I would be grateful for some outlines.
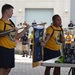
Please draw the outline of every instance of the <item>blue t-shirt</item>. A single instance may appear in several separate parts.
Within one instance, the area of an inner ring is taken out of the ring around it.
[[[27,36],[23,36],[22,38],[21,36],[22,43],[23,45],[28,44],[28,37]]]

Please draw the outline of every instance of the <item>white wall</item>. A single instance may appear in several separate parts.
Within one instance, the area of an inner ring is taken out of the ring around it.
[[[74,11],[75,4],[75,0],[71,0],[71,15],[70,13],[71,18],[70,21],[71,19],[74,24],[75,24],[75,9]]]
[[[25,8],[53,8],[54,10],[54,14],[59,14],[60,15],[62,19],[62,23],[63,27],[67,27],[68,22],[69,24],[70,18],[70,0],[0,0],[0,9],[2,5],[6,3],[12,4],[14,7],[14,12],[13,16],[16,16],[16,24],[18,24],[22,22],[24,22],[25,18]],[[19,12],[19,10],[20,9],[23,11]],[[0,15],[1,17],[1,12]],[[66,12],[66,10],[67,10],[67,11]]]

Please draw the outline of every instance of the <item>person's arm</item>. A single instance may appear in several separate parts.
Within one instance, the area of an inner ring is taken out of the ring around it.
[[[9,32],[10,34],[10,30],[5,31],[1,31],[0,29],[0,37],[3,37],[6,36]]]
[[[15,26],[14,28],[4,31],[0,30],[0,37],[3,37],[7,35],[11,32],[15,31]]]
[[[41,45],[43,46],[47,43],[50,38],[50,34],[46,34],[45,40],[41,41]]]
[[[46,27],[45,39],[43,40],[41,40],[41,45],[43,46],[47,43],[50,38],[53,31],[54,30],[50,27],[48,27],[47,29]]]
[[[72,41],[72,36],[70,34],[70,37],[69,41]]]
[[[63,34],[60,38],[60,42],[62,43],[65,42],[66,39],[65,38]]]
[[[17,39],[21,38],[28,29],[28,27],[25,27],[24,30],[19,33],[16,33],[15,35],[16,40]]]

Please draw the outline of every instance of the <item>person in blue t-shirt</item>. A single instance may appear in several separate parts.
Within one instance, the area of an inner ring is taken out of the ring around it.
[[[27,48],[28,41],[28,37],[26,33],[25,32],[24,36],[21,37],[22,43],[22,50],[23,56],[21,57],[25,57],[25,53],[27,58],[28,56],[28,48],[27,50],[28,46]]]

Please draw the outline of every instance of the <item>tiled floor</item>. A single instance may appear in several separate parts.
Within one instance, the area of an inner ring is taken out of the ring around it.
[[[22,55],[15,55],[15,59],[16,65],[15,63],[15,68],[12,69],[9,75],[44,75],[44,71],[45,67],[40,66],[33,68],[32,67],[32,59],[28,57],[26,58],[27,57],[22,57]],[[63,68],[65,67],[61,68],[61,75],[68,75],[69,68]],[[51,75],[52,75],[53,69],[51,71]]]

